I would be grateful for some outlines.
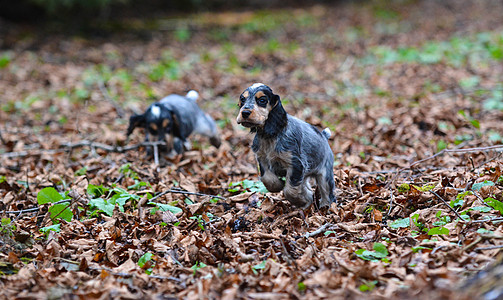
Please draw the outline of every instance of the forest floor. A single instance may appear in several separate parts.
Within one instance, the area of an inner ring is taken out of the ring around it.
[[[99,35],[63,34],[64,28],[48,29],[0,22],[0,214],[0,263],[2,298],[158,299],[175,298],[273,299],[290,298],[418,298],[429,297],[455,299],[477,297],[502,283],[486,280],[483,288],[472,276],[496,260],[503,246],[503,166],[501,158],[503,138],[503,1],[441,1],[425,0],[383,5],[379,1],[345,2],[324,6],[239,12],[200,13],[174,18],[129,19],[108,24]],[[281,193],[267,193],[259,181],[255,159],[250,147],[253,135],[236,123],[238,96],[253,82],[265,82],[281,97],[286,111],[320,128],[329,127],[333,134],[329,141],[336,158],[334,169],[338,202],[323,212],[313,207],[303,210],[291,206]],[[193,149],[176,158],[161,157],[158,167],[143,147],[122,153],[110,151],[143,142],[144,134],[139,129],[126,141],[127,117],[170,93],[184,94],[193,88],[200,93],[199,105],[216,119],[224,142],[218,150],[202,137],[191,136]]]

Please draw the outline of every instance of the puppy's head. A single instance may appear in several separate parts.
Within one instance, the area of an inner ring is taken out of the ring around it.
[[[256,83],[244,90],[244,91],[240,96],[239,104],[240,110],[237,119],[237,123],[249,128],[263,128],[268,118],[270,113],[280,102],[280,97],[272,92],[271,88],[261,83]]]
[[[167,107],[163,105],[158,103],[153,103],[145,113],[145,125],[150,134],[160,136],[166,134],[170,134],[173,130],[174,123],[173,119],[173,115],[171,111]]]

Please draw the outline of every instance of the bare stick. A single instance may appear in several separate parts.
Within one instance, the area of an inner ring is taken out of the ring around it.
[[[333,225],[332,223],[327,223],[321,226],[316,230],[310,233],[306,233],[303,237],[307,238],[315,236],[323,232],[324,231],[329,227]]]
[[[498,217],[494,218],[479,220],[475,220],[471,222],[473,223],[481,223],[495,221],[503,221],[503,217]]]
[[[135,150],[143,146],[166,145],[165,141],[149,142],[144,142],[128,146],[123,147],[104,144],[86,140],[85,140],[74,143],[64,143],[59,146],[66,149],[44,149],[33,151],[29,151],[9,152],[0,154],[0,156],[8,158],[12,158],[23,157],[32,155],[51,154],[66,152],[71,150],[75,148],[84,147],[96,148],[110,152],[123,153],[128,151]]]
[[[30,208],[28,209],[24,209],[16,211],[4,211],[5,214],[21,214],[34,212],[38,212],[41,207],[40,206],[38,207]],[[64,199],[66,200],[62,200],[52,203],[54,205],[73,201],[70,199]]]
[[[158,145],[156,144],[157,145],[153,145],[154,151],[154,162],[157,168],[157,172],[161,171],[159,169],[159,156]]]
[[[503,148],[503,145],[492,145],[494,146],[482,147],[469,148],[461,149],[444,149],[433,155],[420,160],[413,163],[408,166],[400,170],[408,169],[412,168],[412,167],[421,163],[425,161],[430,160],[445,153],[466,153],[471,152],[484,151],[498,149]]]
[[[106,100],[113,105],[116,111],[120,118],[124,118],[125,114],[124,110],[118,104],[110,95],[103,81],[99,80],[98,83],[99,88],[103,95]]]
[[[453,208],[441,197],[435,192],[432,190],[429,191],[433,194],[447,206],[450,210],[454,212],[461,221],[461,222],[465,222],[464,220],[458,212]]]
[[[474,251],[487,250],[499,249],[503,248],[503,245],[497,245],[497,246],[481,247],[474,249]]]
[[[2,135],[1,130],[0,131],[0,140],[5,146],[7,144]]]
[[[215,195],[204,194],[204,193],[191,192],[175,189],[171,189],[165,192],[176,193],[191,195],[202,196],[206,196],[214,198],[223,199],[221,200],[226,200],[226,198],[221,196]]]

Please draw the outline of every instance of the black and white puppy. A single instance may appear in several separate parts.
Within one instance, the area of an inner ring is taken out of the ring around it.
[[[157,140],[166,142],[167,146],[164,150],[169,152],[173,149],[178,153],[182,153],[184,148],[189,149],[190,145],[187,139],[192,133],[200,134],[210,138],[210,143],[218,148],[221,143],[219,132],[215,122],[211,116],[203,112],[198,106],[196,102],[198,96],[198,92],[191,90],[185,97],[174,94],[170,95],[151,105],[143,114],[131,116],[127,133],[127,137],[138,127],[145,127],[146,136],[145,140],[149,142],[149,134],[157,136]],[[166,134],[168,138],[166,141]],[[150,147],[148,149],[150,154]]]
[[[159,103],[165,106],[172,112],[175,125],[174,127],[175,145],[175,150],[180,153],[178,138],[185,148],[190,149],[190,145],[187,140],[187,137],[193,133],[208,137],[210,139],[210,143],[217,148],[221,145],[221,140],[217,125],[212,117],[200,109],[196,102],[199,96],[196,91],[192,90],[185,97],[174,94],[168,96],[160,100]]]
[[[237,123],[249,128],[256,133],[252,146],[254,152],[260,168],[260,179],[271,193],[283,190],[285,198],[297,207],[306,208],[313,203],[313,192],[309,183],[310,177],[315,179],[321,195],[319,207],[325,207],[336,201],[334,193],[335,186],[333,171],[334,156],[328,142],[331,133],[328,128],[321,132],[315,127],[286,113],[281,103],[280,97],[272,92],[271,88],[261,83],[256,83],[249,87],[241,94],[239,102],[240,110],[237,119]],[[281,178],[286,177],[286,182]]]

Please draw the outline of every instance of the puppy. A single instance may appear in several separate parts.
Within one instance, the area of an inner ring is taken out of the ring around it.
[[[172,112],[174,122],[175,150],[179,153],[184,150],[180,148],[180,143],[184,145],[186,149],[190,149],[190,144],[187,140],[188,136],[193,133],[208,137],[211,144],[217,148],[219,148],[221,144],[220,134],[219,133],[218,128],[213,118],[208,114],[203,112],[199,107],[196,102],[198,98],[198,93],[192,89],[185,97],[173,94],[166,97],[160,100],[159,103],[165,106]]]
[[[177,154],[183,153],[184,149],[190,149],[190,144],[187,139],[192,133],[200,134],[210,138],[210,143],[218,148],[221,143],[220,136],[215,121],[209,115],[204,113],[198,106],[196,102],[198,95],[197,91],[191,90],[185,97],[180,95],[172,94],[149,106],[144,114],[131,116],[127,133],[128,138],[137,126],[145,128],[146,136],[145,140],[149,142],[149,134],[156,136],[158,141],[165,141],[167,145],[163,150],[170,152],[174,149]],[[148,147],[148,154],[152,150]],[[166,141],[166,134],[168,138]]]
[[[138,115],[136,114],[131,116],[129,120],[129,125],[127,131],[127,137],[129,137],[135,128],[145,128],[145,141],[148,142],[150,134],[157,137],[157,141],[164,141],[168,145],[164,147],[160,147],[162,150],[173,149],[173,140],[171,137],[166,141],[166,134],[170,134],[174,133],[174,122],[172,112],[165,106],[159,103],[152,103],[143,114]],[[152,148],[147,146],[147,155],[152,154]]]
[[[319,207],[325,207],[336,201],[334,193],[335,185],[333,171],[334,156],[328,142],[331,133],[328,128],[320,132],[317,128],[286,113],[281,103],[280,97],[272,92],[271,88],[261,83],[256,83],[249,87],[241,94],[239,102],[240,110],[237,119],[238,123],[256,133],[253,142],[252,147],[259,165],[261,181],[270,192],[278,192],[283,190],[285,198],[297,207],[306,208],[313,203],[313,192],[309,183],[310,177],[315,179],[321,195]],[[286,180],[282,180],[283,176]]]

